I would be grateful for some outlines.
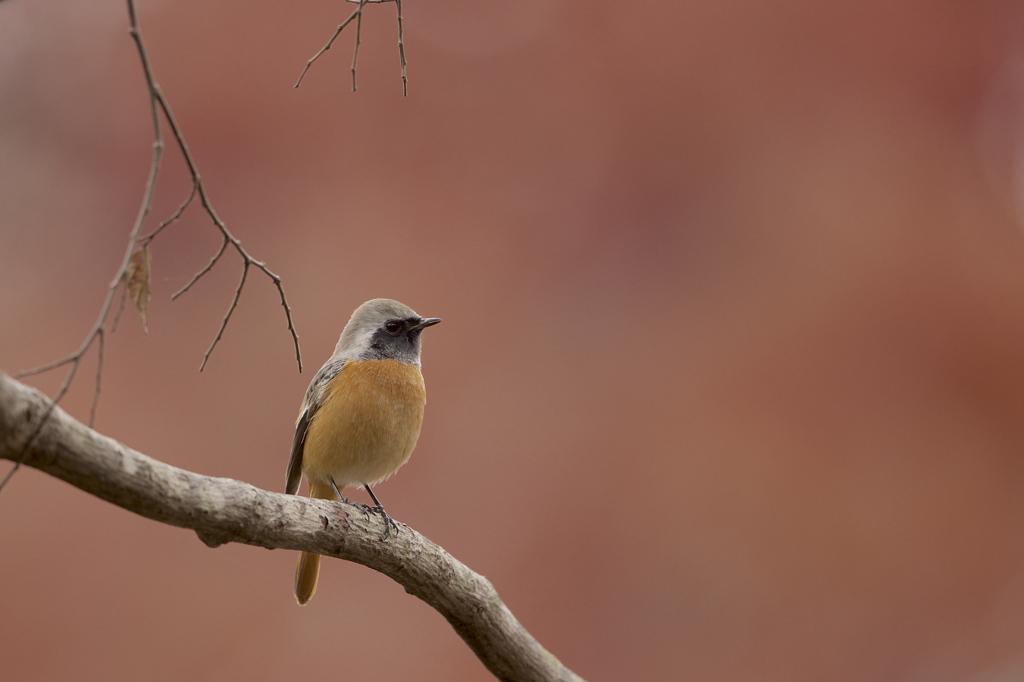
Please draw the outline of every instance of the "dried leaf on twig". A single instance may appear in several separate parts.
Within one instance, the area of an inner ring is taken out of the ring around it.
[[[150,297],[151,252],[148,246],[134,252],[124,273],[123,278],[128,294],[139,313],[143,324],[144,331],[148,334],[147,317],[148,304]]]

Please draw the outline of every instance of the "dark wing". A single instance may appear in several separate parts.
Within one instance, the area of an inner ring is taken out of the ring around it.
[[[298,421],[294,437],[290,460],[288,466],[287,473],[286,494],[296,494],[300,485],[302,473],[302,461],[305,437],[311,411],[311,409],[305,409]]]
[[[310,422],[320,405],[320,399],[324,388],[332,379],[338,375],[345,364],[346,360],[337,360],[326,364],[320,369],[308,388],[303,404],[303,411],[297,423],[289,462],[287,470],[286,494],[293,494],[297,493],[302,477],[302,464],[306,433]]]

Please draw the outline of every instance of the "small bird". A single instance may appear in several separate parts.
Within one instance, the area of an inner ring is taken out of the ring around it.
[[[310,498],[347,500],[340,493],[348,486],[363,486],[377,506],[365,509],[382,515],[385,522],[385,540],[397,526],[387,514],[369,486],[392,476],[410,457],[420,434],[426,397],[420,366],[421,331],[442,321],[438,318],[424,318],[402,303],[387,299],[373,299],[359,306],[348,320],[333,354],[314,377],[306,393],[297,422],[287,474],[286,494],[297,493],[303,473],[308,481]],[[296,570],[294,592],[299,606],[307,603],[316,591],[321,555],[301,552]]]

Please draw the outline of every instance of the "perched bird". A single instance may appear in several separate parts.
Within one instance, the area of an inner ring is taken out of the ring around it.
[[[423,318],[407,306],[390,299],[372,299],[357,308],[346,325],[332,356],[315,375],[306,393],[297,422],[287,474],[286,493],[296,494],[303,474],[307,477],[310,498],[347,500],[340,493],[348,486],[363,486],[377,505],[368,509],[384,516],[386,539],[395,525],[369,487],[395,473],[409,458],[420,434],[426,397],[420,363],[422,330],[441,321],[437,318]],[[301,552],[296,570],[294,591],[297,602],[304,606],[316,591],[321,555]]]

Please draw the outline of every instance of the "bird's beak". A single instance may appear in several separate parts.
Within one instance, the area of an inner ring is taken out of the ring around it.
[[[421,330],[425,328],[436,324],[442,322],[441,318],[422,318],[419,323],[410,328],[410,331],[415,330]]]

